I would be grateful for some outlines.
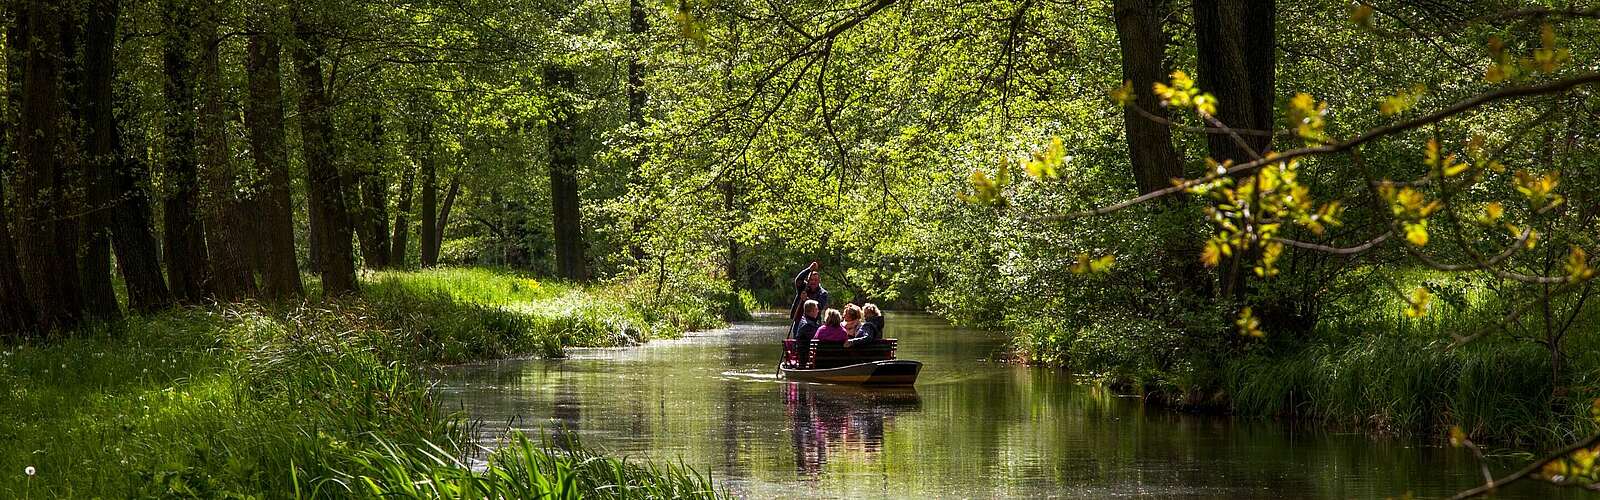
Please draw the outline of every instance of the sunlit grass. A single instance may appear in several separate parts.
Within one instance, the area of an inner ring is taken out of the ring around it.
[[[449,491],[471,497],[535,497],[539,491],[632,498],[668,491],[683,497],[710,496],[710,481],[683,468],[641,464],[621,466],[614,460],[538,446],[522,446],[486,472],[462,468],[463,418],[440,411],[420,370],[425,364],[521,354],[556,355],[567,345],[602,345],[622,321],[661,321],[655,332],[720,324],[718,300],[683,294],[668,302],[628,302],[642,296],[619,285],[585,288],[488,271],[452,269],[419,273],[385,273],[364,284],[362,296],[330,303],[313,302],[276,306],[238,304],[176,310],[90,328],[44,343],[3,346],[0,364],[0,498],[242,497],[247,496],[367,497],[412,491],[397,482],[381,493],[370,489],[363,476],[388,485],[376,465],[385,460],[408,463],[402,470],[420,477],[499,477],[498,490],[414,490],[424,497]],[[638,311],[676,308],[698,311],[693,322]]]

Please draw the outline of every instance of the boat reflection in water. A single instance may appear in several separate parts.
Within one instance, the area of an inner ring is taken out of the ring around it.
[[[921,400],[913,386],[875,388],[796,382],[781,385],[790,427],[797,475],[804,479],[819,478],[831,454],[852,453],[875,459],[881,451],[886,427],[901,413],[912,413],[920,410]]]

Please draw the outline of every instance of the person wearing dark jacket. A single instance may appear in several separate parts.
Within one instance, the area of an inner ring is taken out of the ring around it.
[[[829,304],[829,294],[820,284],[820,274],[818,262],[814,261],[795,276],[794,283],[797,293],[791,309],[791,320],[793,324],[790,337],[794,337],[802,318],[801,306],[805,301],[810,300],[816,301],[820,310],[825,310]]]
[[[814,300],[808,300],[803,304],[804,311],[801,320],[796,326],[794,338],[797,346],[808,346],[818,329],[823,325],[819,317],[819,304]]]
[[[869,302],[862,307],[864,319],[854,334],[855,335],[844,343],[846,347],[858,345],[869,345],[883,339],[884,319],[878,306]]]

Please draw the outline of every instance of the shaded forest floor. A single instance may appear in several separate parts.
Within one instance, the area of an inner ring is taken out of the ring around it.
[[[529,440],[486,458],[493,466],[477,473],[457,462],[466,448],[463,416],[445,413],[430,396],[422,369],[431,364],[524,355],[559,356],[563,347],[625,345],[720,325],[724,317],[745,315],[739,298],[710,286],[674,285],[675,293],[656,296],[654,283],[575,286],[486,269],[441,269],[417,272],[384,272],[366,276],[360,295],[335,301],[287,305],[231,304],[187,308],[95,326],[59,340],[3,347],[0,363],[0,497],[75,498],[90,497],[276,495],[339,497],[388,494],[526,497],[616,485],[603,495],[712,496],[709,479],[676,467],[625,463]]]

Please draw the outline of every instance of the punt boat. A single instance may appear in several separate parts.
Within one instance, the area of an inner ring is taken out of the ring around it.
[[[813,340],[807,349],[797,352],[794,339],[785,340],[785,357],[779,368],[782,377],[789,380],[825,383],[886,386],[907,386],[915,383],[922,364],[917,361],[896,359],[897,339],[881,339],[873,344],[846,347],[839,343]]]

